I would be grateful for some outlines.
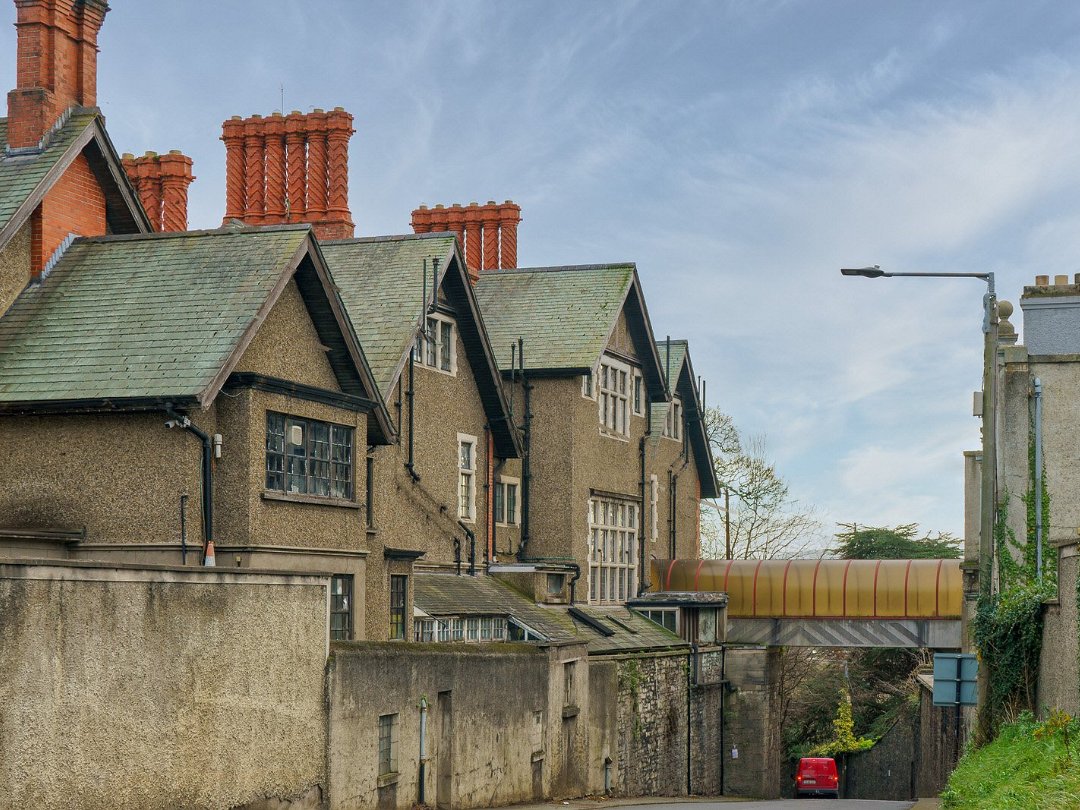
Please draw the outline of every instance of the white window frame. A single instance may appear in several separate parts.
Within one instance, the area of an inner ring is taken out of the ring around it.
[[[682,441],[683,437],[683,409],[681,397],[678,395],[674,395],[667,410],[667,415],[663,431],[663,437],[677,441]]]
[[[583,375],[581,379],[582,384],[581,393],[582,397],[588,399],[596,401],[596,368],[591,371]]]
[[[630,434],[630,416],[632,408],[633,388],[633,370],[631,366],[608,355],[604,355],[599,365],[594,388],[598,405],[598,415],[602,434],[617,438],[628,439]]]
[[[640,505],[634,500],[593,496],[588,503],[588,539],[589,561],[588,598],[589,604],[622,604],[634,595],[637,583],[638,555],[640,536]]]
[[[495,504],[501,504],[503,508],[503,515],[500,521],[497,508],[495,517],[496,525],[510,528],[520,526],[520,497],[521,491],[519,478],[499,475],[495,485],[499,492]],[[515,492],[512,519],[508,521],[505,508],[506,502],[506,492],[509,487],[513,487]]]
[[[456,376],[457,371],[456,340],[457,329],[455,319],[437,312],[426,316],[425,327],[422,333],[418,334],[413,349],[414,362],[416,366],[433,370],[451,376]],[[446,334],[446,327],[449,327],[449,335]]]
[[[644,416],[648,404],[643,375],[640,370],[635,368],[633,371],[633,378],[630,392],[632,413],[636,416]]]
[[[475,521],[477,511],[476,506],[477,453],[478,443],[477,437],[458,433],[457,461],[458,477],[458,515],[460,520],[470,523]],[[462,464],[462,450],[464,445],[469,445],[471,466],[466,468]]]

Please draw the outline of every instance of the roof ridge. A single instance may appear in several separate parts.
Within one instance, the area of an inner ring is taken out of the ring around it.
[[[399,241],[454,237],[454,232],[448,231],[444,232],[434,232],[415,234],[405,234],[359,237],[345,239],[325,240],[320,240],[320,245],[331,245],[352,244]]]
[[[574,272],[594,270],[606,270],[636,268],[636,264],[631,261],[621,262],[572,265],[497,269],[480,269],[480,276],[488,276],[512,274],[559,272]]]
[[[222,235],[245,235],[259,233],[271,233],[310,230],[311,225],[304,223],[299,224],[289,224],[239,227],[228,225],[213,229],[205,229],[178,231],[156,232],[137,234],[113,234],[89,237],[80,237],[80,241],[85,243],[98,242],[115,242],[153,240]]]

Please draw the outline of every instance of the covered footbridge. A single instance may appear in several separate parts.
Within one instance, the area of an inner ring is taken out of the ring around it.
[[[891,647],[957,649],[961,646],[962,575],[959,560],[691,560],[654,561],[652,591],[727,593],[727,642],[773,646],[842,647]]]

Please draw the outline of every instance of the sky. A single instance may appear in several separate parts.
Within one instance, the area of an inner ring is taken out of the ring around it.
[[[189,227],[217,227],[224,211],[224,155],[220,123],[232,116],[342,106],[356,117],[350,152],[350,203],[359,236],[405,233],[416,205],[511,199],[521,205],[519,266],[636,261],[657,338],[688,338],[696,372],[707,380],[707,402],[729,412],[744,435],[765,436],[768,453],[801,506],[817,511],[825,541],[839,522],[878,525],[918,522],[924,530],[963,533],[963,451],[980,447],[979,421],[971,416],[972,392],[981,387],[981,281],[841,278],[838,268],[874,265],[897,272],[995,272],[999,297],[1015,302],[1035,275],[1080,271],[1080,3],[1003,1],[723,0],[483,0],[186,0],[182,3],[113,0],[99,39],[98,102],[120,152],[180,150],[194,158]],[[0,24],[0,87],[15,87],[15,28]],[[10,1],[0,23],[15,21]],[[1019,305],[1012,321],[1023,332]]]

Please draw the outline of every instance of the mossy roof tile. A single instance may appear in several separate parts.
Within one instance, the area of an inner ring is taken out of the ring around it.
[[[198,397],[216,377],[306,239],[307,229],[289,228],[277,230],[224,230],[135,237],[109,237],[75,240],[45,280],[27,287],[0,321],[0,403],[64,400],[185,397]]]
[[[512,348],[519,338],[523,338],[526,368],[535,370],[588,369],[594,366],[602,353],[634,280],[634,265],[618,264],[557,268],[540,268],[481,272],[476,295],[500,368],[510,369]]]

